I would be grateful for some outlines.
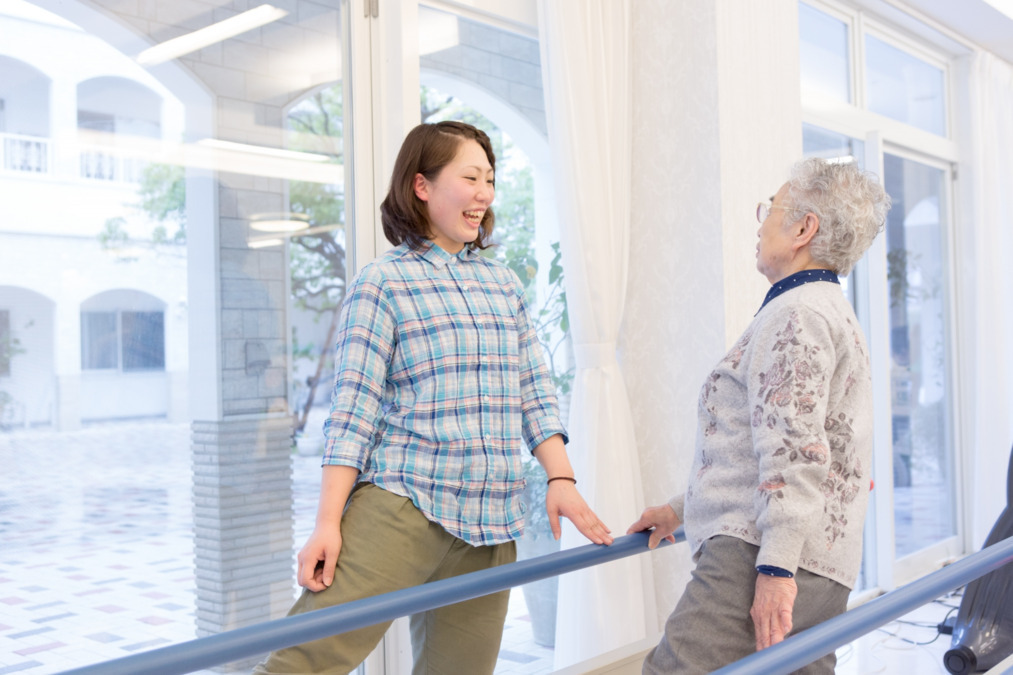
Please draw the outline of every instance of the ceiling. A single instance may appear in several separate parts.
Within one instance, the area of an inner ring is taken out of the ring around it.
[[[885,0],[884,4],[888,4],[904,12],[904,6],[912,8],[938,23],[941,28],[947,29],[968,41],[975,43],[1013,64],[1013,0],[907,0],[900,2]]]

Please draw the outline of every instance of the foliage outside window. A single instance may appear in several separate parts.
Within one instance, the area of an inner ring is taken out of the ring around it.
[[[292,180],[289,184],[289,210],[306,218],[309,228],[289,238],[289,265],[292,301],[295,308],[311,315],[316,323],[326,322],[327,328],[322,344],[304,343],[293,325],[292,352],[293,361],[309,361],[311,373],[304,382],[293,382],[296,392],[293,415],[296,433],[304,429],[311,409],[316,402],[320,384],[328,383],[333,367],[332,346],[334,342],[340,305],[344,297],[346,272],[345,239],[345,185]],[[341,84],[334,84],[311,95],[292,108],[288,116],[288,149],[327,155],[329,163],[343,165],[343,100]]]

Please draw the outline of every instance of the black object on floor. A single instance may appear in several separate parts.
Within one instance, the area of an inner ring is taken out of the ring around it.
[[[1013,653],[1013,561],[971,582],[965,591],[953,629],[951,647],[943,657],[945,667],[951,674],[962,675],[990,669]],[[1007,503],[983,545],[987,547],[1013,536],[1013,449],[1011,451],[1007,480]]]

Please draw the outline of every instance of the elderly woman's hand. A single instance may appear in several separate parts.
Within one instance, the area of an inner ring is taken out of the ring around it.
[[[676,542],[672,533],[682,524],[680,520],[672,508],[668,504],[658,506],[649,507],[644,511],[639,519],[628,528],[627,534],[653,529],[649,539],[648,545],[650,549],[656,549],[662,539],[666,539],[672,543]]]
[[[793,605],[797,594],[797,586],[794,578],[788,578],[758,574],[755,586],[754,600],[750,613],[754,626],[757,651],[785,640],[792,628]]]

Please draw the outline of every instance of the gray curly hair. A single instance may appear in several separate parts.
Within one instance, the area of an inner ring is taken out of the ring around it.
[[[790,174],[785,208],[788,222],[795,223],[810,212],[819,217],[819,228],[810,244],[810,252],[814,260],[825,265],[840,276],[846,276],[883,229],[891,201],[875,174],[862,171],[853,163],[838,163],[819,158],[808,158],[795,163]]]

